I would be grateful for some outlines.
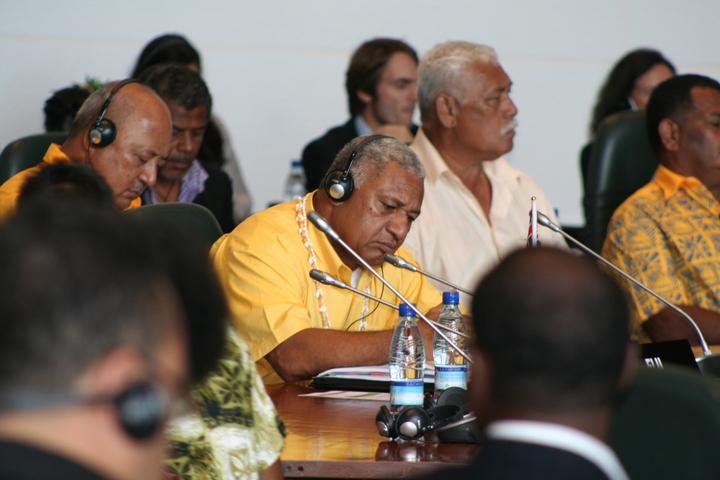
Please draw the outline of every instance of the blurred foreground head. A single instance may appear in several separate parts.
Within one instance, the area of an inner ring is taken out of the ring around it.
[[[223,345],[226,309],[223,297],[203,249],[171,227],[141,223],[105,205],[99,206],[82,198],[58,197],[51,200],[43,194],[21,206],[16,216],[0,227],[0,438],[38,447],[79,461],[84,466],[113,478],[146,478],[161,470],[164,451],[162,427],[175,407],[186,400],[192,383],[214,366]]]
[[[531,248],[517,251],[509,256],[480,283],[473,304],[477,359],[473,367],[479,369],[480,375],[473,375],[473,381],[480,380],[487,391],[480,396],[486,403],[481,408],[494,410],[499,417],[510,411],[524,415],[555,415],[608,407],[613,399],[626,364],[634,364],[630,359],[627,309],[622,291],[592,260],[566,252],[548,248]]]

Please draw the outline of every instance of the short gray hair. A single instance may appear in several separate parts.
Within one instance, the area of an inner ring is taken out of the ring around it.
[[[350,171],[355,187],[360,187],[371,175],[380,175],[385,169],[389,161],[395,161],[404,170],[422,180],[425,178],[425,171],[422,163],[414,152],[404,143],[392,137],[381,137],[376,140],[372,140],[365,144],[356,155]],[[327,174],[336,170],[344,170],[351,154],[372,135],[363,135],[352,140],[338,153]],[[325,185],[324,179],[321,185]]]
[[[470,70],[470,65],[478,61],[483,63],[498,64],[498,59],[494,49],[488,46],[468,42],[456,41],[448,41],[432,48],[421,60],[418,70],[418,100],[422,121],[428,120],[432,116],[434,103],[438,96],[443,93],[450,95],[462,105],[464,101],[465,92],[473,76]]]

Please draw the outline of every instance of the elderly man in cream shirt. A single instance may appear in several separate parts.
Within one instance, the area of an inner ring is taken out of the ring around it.
[[[511,252],[525,245],[527,241],[531,198],[537,197],[537,209],[557,222],[552,205],[543,191],[531,177],[509,165],[501,156],[512,150],[517,109],[510,97],[511,80],[500,65],[493,48],[466,42],[447,42],[436,46],[422,59],[419,68],[419,97],[422,125],[411,147],[418,155],[426,168],[425,191],[422,214],[413,225],[405,244],[427,271],[470,290],[474,289],[481,276]],[[565,241],[560,235],[549,230],[542,230],[540,238],[543,245],[567,248]],[[469,296],[462,295],[461,304],[470,305]],[[437,284],[441,290],[449,289]]]

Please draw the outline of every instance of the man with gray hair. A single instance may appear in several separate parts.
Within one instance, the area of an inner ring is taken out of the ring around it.
[[[509,165],[501,156],[513,149],[517,109],[510,97],[511,80],[501,66],[493,49],[486,46],[465,42],[452,41],[434,46],[421,61],[419,68],[419,97],[422,125],[411,147],[423,162],[426,172],[424,213],[408,236],[407,247],[429,272],[472,290],[480,276],[494,266],[507,254],[525,244],[527,239],[531,198],[536,196],[538,209],[556,222],[553,208],[543,191],[531,177]],[[544,231],[541,240],[543,245],[566,246],[559,234]],[[469,306],[469,298],[463,294],[461,303]]]
[[[307,220],[307,213],[313,210],[322,215],[345,242],[423,312],[431,311],[430,317],[437,318],[441,295],[420,275],[384,265],[384,254],[397,252],[412,259],[411,254],[401,246],[413,222],[419,215],[423,197],[424,169],[416,155],[399,140],[381,135],[366,135],[354,139],[340,151],[319,189],[302,198],[273,207],[250,217],[216,243],[211,252],[229,301],[233,321],[249,345],[258,369],[266,384],[306,379],[329,368],[387,363],[390,340],[398,317],[395,310],[345,290],[323,285],[309,278],[310,269],[325,271],[353,287],[396,305],[400,301],[338,243],[331,241]],[[421,324],[426,347],[431,349],[433,331]]]

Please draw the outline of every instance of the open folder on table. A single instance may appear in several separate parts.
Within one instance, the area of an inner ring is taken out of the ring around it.
[[[383,365],[338,368],[327,370],[315,376],[310,384],[311,387],[323,389],[348,390],[373,391],[388,392],[390,388],[390,384],[389,365]],[[434,384],[434,370],[433,365],[425,364],[424,373],[424,385],[426,391],[432,391]]]

